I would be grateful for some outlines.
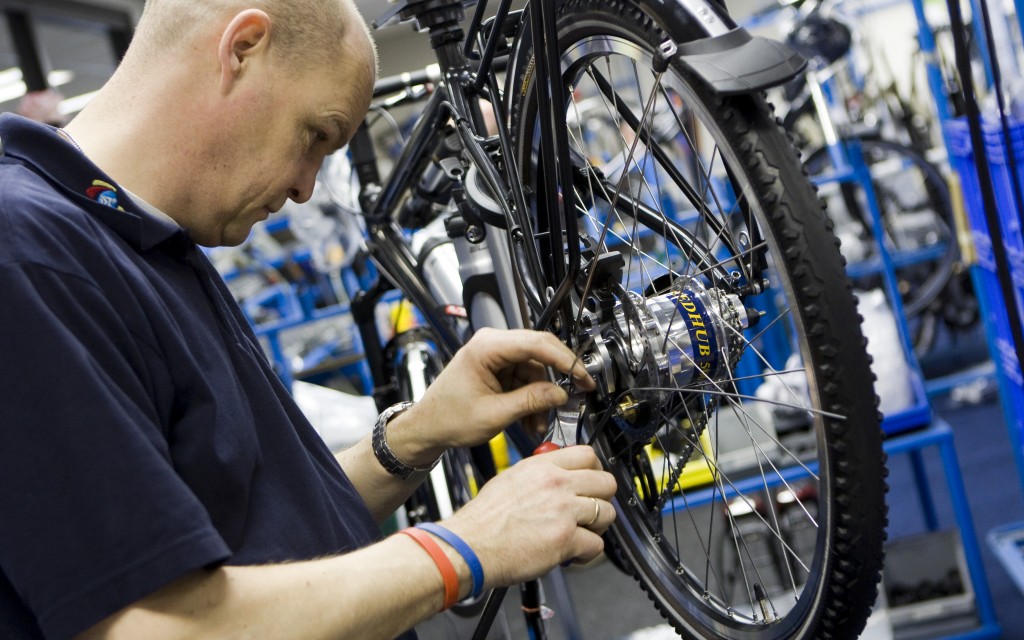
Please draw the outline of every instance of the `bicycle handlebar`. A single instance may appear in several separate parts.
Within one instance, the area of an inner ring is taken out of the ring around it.
[[[410,88],[440,81],[442,77],[439,64],[431,64],[421,70],[403,73],[378,79],[374,86],[373,97],[377,97],[387,94],[395,93]]]

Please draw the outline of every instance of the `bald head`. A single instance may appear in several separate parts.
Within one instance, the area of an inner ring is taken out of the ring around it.
[[[67,127],[88,157],[124,188],[168,214],[204,245],[237,244],[246,238],[253,224],[281,208],[288,199],[301,202],[309,198],[323,157],[350,140],[369,106],[377,62],[367,27],[350,0],[148,0],[130,49],[110,81]]]
[[[211,25],[221,24],[244,9],[260,9],[271,18],[273,50],[280,59],[297,67],[320,64],[331,64],[344,49],[368,47],[372,54],[372,65],[376,70],[376,52],[366,24],[351,0],[147,0],[134,37],[130,54],[147,62],[166,58],[168,53],[186,48]]]

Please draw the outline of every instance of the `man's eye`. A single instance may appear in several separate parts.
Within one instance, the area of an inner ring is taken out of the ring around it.
[[[329,140],[329,136],[325,130],[319,129],[313,129],[312,132],[313,142],[317,144],[326,142]]]

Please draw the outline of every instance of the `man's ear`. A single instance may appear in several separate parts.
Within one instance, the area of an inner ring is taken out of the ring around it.
[[[241,74],[247,62],[255,56],[267,52],[271,27],[271,19],[264,11],[257,9],[247,9],[234,16],[223,32],[218,49],[218,59],[220,64],[221,76],[220,86],[222,94],[228,93]]]

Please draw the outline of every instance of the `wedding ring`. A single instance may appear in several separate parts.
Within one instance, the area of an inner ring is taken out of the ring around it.
[[[591,497],[590,499],[593,501],[595,509],[594,514],[590,521],[583,525],[584,528],[588,528],[594,524],[598,519],[600,515],[600,504],[596,498]]]

